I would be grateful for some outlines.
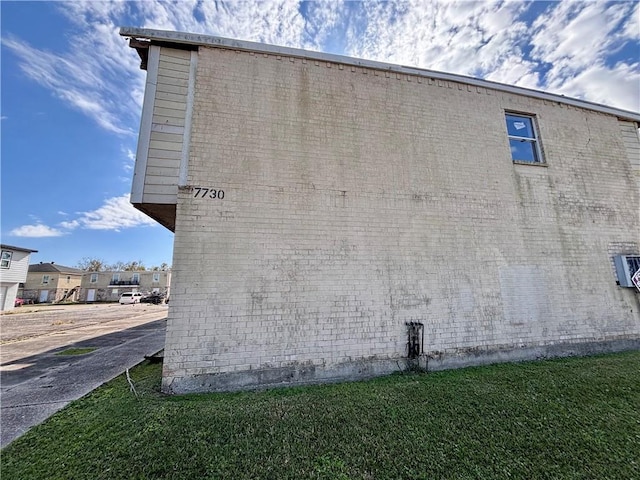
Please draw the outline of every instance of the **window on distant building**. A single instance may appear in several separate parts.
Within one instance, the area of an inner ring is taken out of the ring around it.
[[[97,283],[98,279],[98,274],[96,273],[92,273],[90,277],[90,283]]]
[[[533,116],[509,113],[506,113],[506,122],[509,141],[512,158],[513,162],[518,162],[544,164],[539,139],[536,131],[535,120]]]
[[[1,262],[0,267],[4,269],[6,269],[10,268],[11,261],[13,252],[5,250],[1,250]]]
[[[120,280],[120,274],[118,273],[114,273],[112,277],[112,284],[117,284]]]
[[[48,275],[43,275],[42,282],[42,284],[46,285],[49,284],[50,278],[50,276]]]
[[[154,273],[153,276],[153,283],[159,283],[160,281],[160,274],[158,273]]]
[[[140,274],[138,273],[133,273],[131,278],[132,284],[139,284]]]

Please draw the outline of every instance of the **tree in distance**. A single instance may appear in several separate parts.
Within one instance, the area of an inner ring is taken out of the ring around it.
[[[171,269],[170,265],[164,262],[158,266],[154,266],[147,268],[141,260],[125,262],[119,261],[112,264],[107,264],[104,260],[97,258],[85,257],[77,263],[77,268],[89,272],[114,271],[166,271]]]

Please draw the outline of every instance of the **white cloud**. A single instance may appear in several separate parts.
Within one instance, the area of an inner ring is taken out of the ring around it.
[[[515,56],[520,57],[520,43],[526,32],[526,25],[518,19],[524,4],[519,2],[447,2],[443,1],[427,2],[416,1],[401,3],[362,3],[362,22],[352,22],[348,34],[350,41],[350,55],[460,74],[485,76],[498,68]]]
[[[132,102],[122,95],[114,82],[110,82],[106,74],[106,66],[101,66],[93,47],[85,51],[78,50],[68,54],[59,54],[37,49],[13,36],[9,36],[3,39],[3,44],[20,58],[20,67],[26,76],[52,91],[60,99],[75,109],[80,111],[95,121],[103,128],[118,134],[132,134],[132,129],[125,126],[123,120],[131,117],[131,113],[127,111],[127,105],[130,109]]]
[[[85,212],[75,212],[78,217],[74,219],[58,223],[57,227],[50,227],[43,224],[39,221],[35,224],[21,226],[10,231],[10,235],[21,237],[57,237],[67,234],[76,229],[105,230],[119,231],[123,229],[145,226],[157,226],[158,223],[131,206],[129,193],[121,196],[109,198],[105,200],[102,206],[94,210]],[[58,211],[59,215],[69,216],[64,212]]]
[[[127,158],[123,161],[122,166],[125,172],[129,174],[134,170],[136,157],[136,153],[132,149],[122,145],[122,153]],[[131,177],[126,177],[126,181],[131,181]],[[122,177],[119,178],[122,179]]]
[[[7,120],[8,118],[8,116],[0,116],[0,120]]]
[[[33,225],[24,225],[14,229],[10,231],[10,235],[18,237],[38,238],[43,237],[56,237],[64,235],[64,233],[58,229],[54,228],[41,224],[37,224]]]
[[[64,221],[59,224],[59,226],[63,228],[68,230],[72,230],[80,226],[80,222],[77,220],[74,220],[70,221]]]
[[[140,72],[137,54],[118,33],[118,27],[127,25],[208,34],[287,46],[306,48],[472,76],[570,95],[631,110],[638,109],[638,64],[632,59],[623,63],[611,61],[611,55],[630,45],[637,50],[640,37],[640,4],[636,2],[563,1],[549,3],[536,20],[530,17],[532,2],[510,1],[459,1],[344,2],[332,1],[302,2],[273,0],[220,2],[193,0],[174,2],[147,0],[143,2],[114,1],[108,2],[83,1],[59,2],[58,7],[74,24],[66,52],[53,52],[36,48],[14,37],[8,36],[2,41],[21,61],[21,68],[28,77],[49,89],[65,102],[85,114],[107,130],[120,134],[136,133],[144,88],[144,72]],[[623,88],[617,87],[622,78]]]
[[[620,50],[628,42],[637,40],[640,35],[640,9],[631,2],[609,2],[559,2],[556,7],[537,18],[533,26],[534,33],[531,40],[533,59],[550,66],[544,80],[545,87],[550,91],[631,110],[640,110],[640,61],[630,64],[619,62],[613,65],[608,60],[610,55]]]
[[[577,74],[565,80],[556,87],[556,92],[575,97],[583,97],[597,103],[619,106],[634,111],[640,111],[640,63],[629,65],[625,63],[621,63],[610,68],[598,63],[587,68]],[[615,84],[615,88],[610,87]]]
[[[624,29],[623,36],[628,38],[632,40],[640,40],[640,2],[635,2],[635,8],[628,16],[625,25]]]
[[[87,212],[81,212],[80,217],[75,220],[61,224],[65,228],[81,228],[99,230],[110,230],[119,231],[124,228],[130,228],[142,226],[157,226],[157,222],[152,219],[132,206],[129,199],[129,193],[118,197],[113,197],[105,200],[103,205],[95,210]]]

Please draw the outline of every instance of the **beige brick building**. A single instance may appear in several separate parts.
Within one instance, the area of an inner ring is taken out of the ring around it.
[[[171,276],[171,270],[161,271],[114,271],[84,272],[82,279],[79,297],[80,302],[114,302],[118,301],[123,292],[140,292],[144,294],[151,294],[156,293],[168,298],[170,294]]]
[[[79,297],[79,289],[84,272],[82,270],[57,264],[54,262],[47,263],[42,262],[28,265],[27,277],[18,294],[25,299],[37,303],[76,302]]]
[[[172,289],[163,373],[163,390],[175,393],[350,379],[392,372],[416,363],[430,370],[491,362],[637,348],[640,344],[640,300],[636,289],[620,286],[613,261],[635,262],[640,251],[640,148],[637,131],[640,114],[550,94],[459,76],[305,51],[198,35],[128,28],[120,31],[140,53],[147,81],[131,202],[175,232]]]

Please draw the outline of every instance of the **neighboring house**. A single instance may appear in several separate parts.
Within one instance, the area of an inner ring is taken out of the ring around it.
[[[127,292],[158,293],[168,297],[170,292],[171,275],[171,271],[115,271],[85,272],[82,281],[79,300],[82,302],[105,302],[118,301],[122,293]]]
[[[23,298],[31,300],[36,303],[76,302],[79,297],[79,289],[84,271],[76,268],[59,265],[53,262],[47,263],[39,262],[41,263],[29,265],[27,278],[21,290],[21,294]]]
[[[2,244],[0,247],[1,251],[0,264],[0,311],[9,311],[13,309],[18,292],[19,284],[26,281],[29,263],[30,254],[38,251],[29,249]]]
[[[640,264],[640,144],[637,132],[640,114],[553,94],[455,75],[313,52],[200,35],[131,28],[121,30],[141,56],[147,78],[131,199],[135,206],[175,232],[172,290],[164,356],[163,391],[176,393],[348,379],[388,373],[414,365],[435,369],[492,362],[640,348],[640,303],[637,290],[627,287],[629,273]]]

